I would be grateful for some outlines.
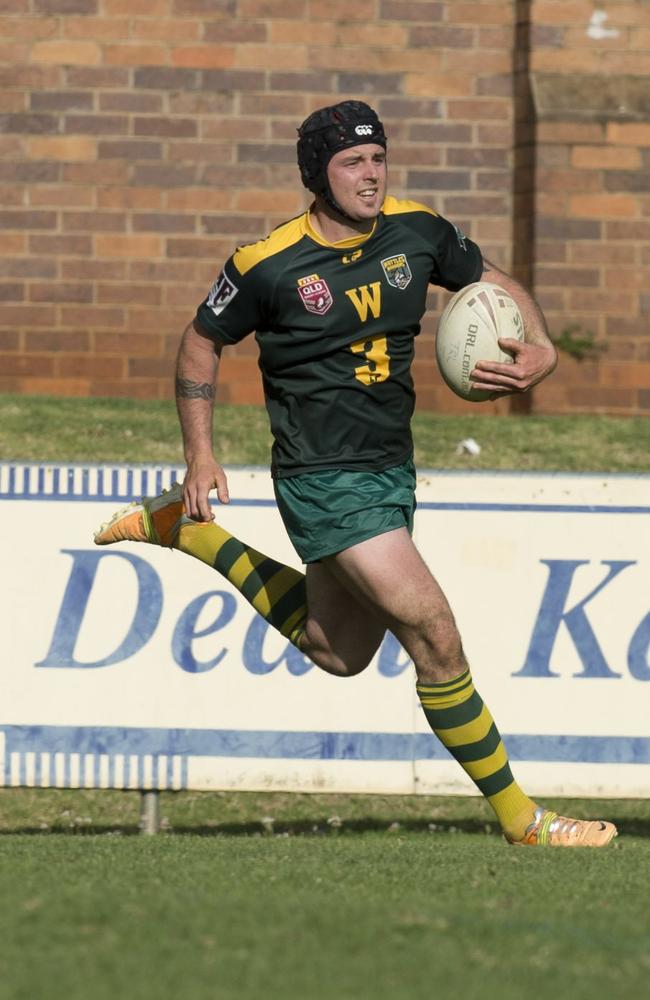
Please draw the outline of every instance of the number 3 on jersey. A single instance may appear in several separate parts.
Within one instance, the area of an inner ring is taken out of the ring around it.
[[[351,344],[350,348],[353,353],[363,356],[367,363],[354,369],[356,379],[366,385],[370,385],[387,380],[390,373],[389,369],[390,357],[387,351],[387,337],[364,337]]]

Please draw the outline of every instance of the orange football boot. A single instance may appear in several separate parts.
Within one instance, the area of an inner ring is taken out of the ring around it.
[[[122,541],[146,542],[168,547],[172,547],[184,518],[189,520],[185,514],[182,497],[182,484],[175,483],[159,496],[135,501],[117,511],[110,521],[100,526],[94,536],[95,545],[107,545]]]
[[[521,839],[517,840],[505,836],[509,843],[519,846],[580,847],[606,847],[617,835],[617,829],[612,823],[600,820],[592,821],[574,819],[563,817],[552,811],[539,808],[535,812],[534,819]]]

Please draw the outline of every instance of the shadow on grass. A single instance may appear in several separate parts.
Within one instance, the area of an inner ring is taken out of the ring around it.
[[[161,826],[160,833],[170,833],[175,835],[213,837],[290,836],[335,836],[339,834],[387,833],[391,835],[402,832],[417,833],[436,832],[481,834],[498,833],[497,825],[475,820],[443,820],[435,821],[407,819],[397,817],[389,819],[365,818],[350,820],[322,816],[308,819],[291,821],[264,821],[189,823],[166,823]],[[0,837],[19,834],[36,836],[53,834],[74,837],[100,835],[133,836],[141,833],[140,827],[130,824],[87,824],[75,826],[54,823],[48,827],[28,825],[0,830]]]
[[[438,819],[434,821],[399,817],[379,819],[373,817],[346,820],[335,817],[320,816],[302,820],[288,821],[260,821],[163,824],[160,835],[239,838],[288,836],[293,837],[331,837],[382,833],[388,836],[410,833],[455,834],[460,833],[484,836],[501,837],[498,823],[472,819]],[[104,836],[130,837],[142,835],[139,826],[131,824],[93,824],[72,827],[65,825],[53,824],[46,828],[26,825],[0,831],[0,837],[12,835],[49,836],[53,834],[71,837]],[[616,823],[620,837],[650,838],[650,819],[618,818],[613,815],[608,817]]]
[[[500,828],[496,822],[466,819],[439,819],[435,821],[395,818],[391,820],[379,820],[372,818],[341,821],[340,825],[331,823],[331,819],[323,817],[319,819],[288,822],[277,821],[272,824],[263,824],[259,822],[235,823],[216,823],[212,825],[174,825],[173,834],[181,835],[243,837],[260,835],[319,836],[329,836],[374,833],[384,833],[390,836],[402,833],[463,834],[501,836]],[[650,838],[650,820],[614,819],[620,836]]]
[[[349,819],[323,815],[303,820],[263,822],[263,821],[220,823],[205,825],[188,825],[178,824],[173,827],[174,833],[207,836],[219,836],[240,837],[265,835],[316,836],[329,836],[374,833],[384,833],[390,835],[402,833],[459,832],[484,835],[498,832],[497,824],[468,819],[460,820],[440,819],[435,821],[424,819],[405,818],[398,816],[380,819],[373,817]]]
[[[19,825],[9,828],[0,829],[0,838],[17,835],[32,836],[49,836],[53,834],[74,837],[83,837],[93,835],[98,835],[122,837],[128,837],[138,835],[142,832],[139,827],[135,825],[108,824],[104,825],[93,825],[74,827],[55,823],[47,826]]]

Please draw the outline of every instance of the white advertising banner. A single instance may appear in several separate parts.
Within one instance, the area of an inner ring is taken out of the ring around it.
[[[474,787],[429,730],[415,693],[413,664],[389,634],[369,669],[354,679],[337,679],[322,673],[276,633],[221,576],[207,566],[178,552],[130,543],[99,549],[91,541],[95,527],[131,498],[157,493],[184,473],[171,467],[0,465],[0,505],[2,533],[3,696],[0,711],[0,779],[5,785],[158,789],[233,789],[445,794],[474,792]],[[647,797],[650,781],[650,477],[428,472],[419,475],[415,541],[453,605],[477,687],[501,729],[517,777],[530,794]],[[267,470],[228,469],[232,504],[217,511],[220,520],[234,535],[281,561],[300,566],[280,523]]]

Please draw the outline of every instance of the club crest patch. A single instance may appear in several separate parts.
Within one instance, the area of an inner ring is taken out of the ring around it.
[[[404,290],[409,284],[412,278],[412,273],[405,254],[397,254],[381,261],[382,268],[389,284],[394,287],[400,290]]]
[[[317,315],[325,315],[333,304],[333,298],[327,283],[316,274],[312,274],[298,279],[297,283],[299,294],[304,305],[308,312]]]

